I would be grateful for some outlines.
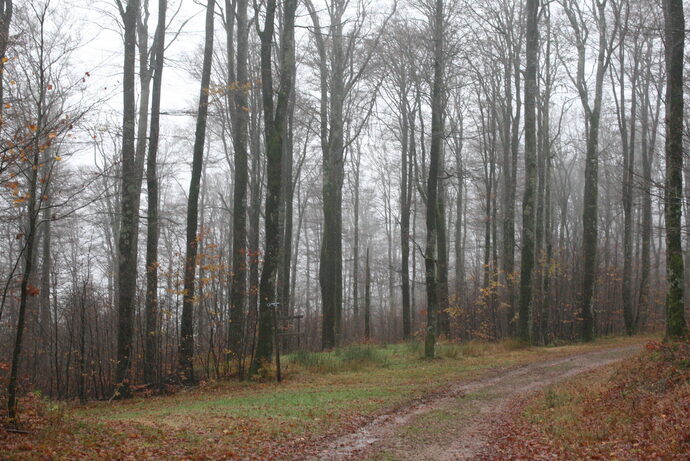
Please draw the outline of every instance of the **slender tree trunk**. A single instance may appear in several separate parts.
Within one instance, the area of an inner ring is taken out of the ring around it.
[[[186,239],[186,251],[184,273],[184,282],[183,301],[180,331],[178,374],[183,382],[195,383],[194,364],[194,322],[195,282],[199,237],[197,233],[198,229],[198,208],[204,149],[205,144],[211,69],[212,64],[215,0],[209,0],[206,9],[204,53],[195,136],[193,151],[192,173],[190,183],[187,212]]]
[[[131,382],[130,373],[131,366],[136,294],[137,264],[137,232],[139,193],[135,152],[135,121],[136,117],[135,94],[136,28],[140,0],[128,0],[125,9],[121,11],[124,27],[123,113],[121,177],[121,215],[118,248],[118,335],[117,346],[116,389],[120,396],[128,396]]]
[[[279,263],[282,234],[280,215],[283,145],[288,113],[288,105],[294,82],[293,77],[294,60],[293,56],[295,11],[297,6],[297,0],[286,0],[284,4],[279,58],[280,80],[277,101],[274,106],[273,95],[274,91],[272,73],[272,52],[276,4],[276,0],[267,0],[264,30],[260,33],[261,43],[261,69],[265,140],[267,163],[267,182],[265,212],[265,236],[266,240],[263,269],[261,275],[259,291],[259,328],[256,352],[250,370],[250,374],[256,374],[260,368],[270,361],[273,351],[274,324],[272,303],[276,301],[276,279]]]
[[[593,107],[589,108],[587,103],[588,132],[587,139],[583,212],[583,281],[581,311],[581,338],[585,341],[590,341],[594,339],[595,329],[594,313],[592,303],[594,292],[597,265],[596,263],[598,236],[597,224],[598,214],[598,144],[603,86],[603,80],[608,62],[606,58],[606,44],[607,46],[605,12],[606,0],[598,2],[599,44],[595,82],[596,87]],[[582,59],[578,64],[578,75],[584,75]],[[584,77],[580,76],[579,81],[584,83]],[[587,96],[583,93],[585,101]]]
[[[9,31],[13,13],[13,0],[0,0],[0,114],[4,109],[4,75],[5,63],[2,58],[5,58],[9,42]]]
[[[661,102],[660,96],[656,101],[656,120],[650,120],[650,91],[652,84],[652,74],[651,69],[653,45],[651,41],[647,44],[645,82],[643,89],[644,93],[641,114],[641,129],[642,184],[641,188],[642,208],[640,271],[640,285],[638,309],[635,322],[637,327],[640,319],[642,310],[648,310],[650,300],[649,289],[650,285],[651,263],[652,231],[653,220],[652,215],[652,163],[655,141],[656,125]],[[654,128],[650,137],[650,126],[654,122]]]
[[[43,194],[39,187],[39,174],[42,152],[46,147],[44,130],[45,126],[47,82],[46,78],[46,63],[44,59],[44,22],[46,17],[47,7],[42,10],[40,34],[41,51],[38,63],[37,82],[39,90],[36,105],[36,133],[27,150],[27,172],[28,186],[25,197],[27,203],[25,227],[23,235],[26,240],[23,253],[24,268],[20,283],[19,306],[11,363],[10,373],[7,388],[7,399],[8,417],[12,425],[17,425],[17,389],[25,323],[29,298],[38,294],[30,283],[33,276],[38,220],[41,209]]]
[[[86,302],[88,282],[88,277],[83,283],[80,297],[79,316],[79,364],[78,387],[78,392],[81,404],[82,403],[86,402],[86,359],[85,354],[86,342]]]
[[[635,120],[637,108],[637,99],[636,94],[638,58],[635,58],[634,68],[631,81],[631,102],[629,123],[626,118],[625,79],[626,70],[625,65],[625,49],[621,38],[620,51],[620,59],[619,82],[620,87],[619,104],[619,123],[621,131],[624,161],[622,201],[624,214],[624,221],[623,250],[624,262],[622,278],[622,291],[623,313],[626,333],[630,335],[635,334],[633,296],[633,218],[634,185],[635,153]]]
[[[323,164],[324,171],[323,180],[323,206],[324,222],[319,276],[323,303],[323,330],[322,345],[324,349],[329,349],[339,344],[341,335],[342,309],[342,199],[344,139],[343,132],[343,97],[344,91],[343,70],[334,68],[329,86],[331,89],[330,124]],[[333,39],[335,54],[334,60],[339,58],[342,66],[342,31],[335,30]]]
[[[438,180],[442,155],[443,121],[443,95],[444,43],[443,39],[444,29],[444,7],[443,0],[435,0],[433,14],[430,20],[433,29],[433,65],[434,73],[432,91],[432,119],[430,160],[427,185],[427,202],[426,219],[427,237],[425,255],[426,288],[427,294],[427,322],[425,340],[425,357],[432,358],[435,354],[437,314],[439,306],[438,296],[437,265],[438,185]]]
[[[405,91],[404,95],[405,100],[401,101],[402,112],[400,116],[401,118],[401,173],[400,196],[400,227],[401,249],[401,280],[403,339],[408,341],[411,336],[411,313],[410,290],[410,273],[409,264],[410,242],[410,220],[412,201],[412,161],[408,142],[411,130],[409,128],[409,115],[408,104]]]
[[[283,241],[281,247],[281,264],[279,276],[280,283],[279,288],[279,295],[281,312],[283,316],[290,315],[290,272],[293,243],[294,189],[293,185],[294,129],[294,116],[295,94],[294,88],[290,95],[290,101],[288,105],[288,112],[285,126],[284,141],[282,195],[284,201],[282,205],[283,215],[282,223],[283,227]],[[295,77],[296,66],[293,66],[293,82]],[[293,55],[289,58],[294,62],[295,58],[293,48]],[[287,348],[287,338],[283,342]]]
[[[17,411],[17,390],[19,371],[26,314],[29,297],[36,294],[30,292],[30,282],[33,272],[34,255],[36,239],[36,229],[40,204],[37,200],[36,195],[38,180],[38,167],[40,158],[38,142],[33,147],[32,164],[36,168],[32,168],[29,174],[29,181],[27,215],[27,225],[25,233],[26,239],[24,255],[24,269],[21,280],[20,289],[19,310],[17,316],[17,324],[10,373],[7,390],[8,417],[12,423],[16,423]],[[42,120],[39,114],[39,125]]]
[[[371,279],[370,256],[370,252],[367,246],[366,258],[365,281],[365,294],[364,317],[364,336],[366,342],[370,341],[371,335]]]
[[[537,98],[537,154],[536,158],[537,162],[536,214],[535,239],[535,262],[536,270],[533,274],[532,312],[531,331],[532,344],[543,345],[542,322],[544,311],[543,301],[544,257],[544,232],[545,200],[546,144],[548,140],[544,128],[544,107]],[[539,83],[536,92],[542,94]]]
[[[247,94],[251,85],[247,68],[248,50],[248,21],[247,16],[248,0],[231,1],[225,0],[227,15],[228,73],[229,102],[231,116],[234,154],[233,215],[232,244],[232,271],[230,293],[230,313],[228,333],[228,349],[231,358],[240,360],[242,345],[246,298],[247,270],[247,216],[248,154],[248,101]],[[237,21],[237,37],[236,58],[233,54],[233,29],[230,25],[235,17]],[[241,377],[244,370],[240,367],[239,372]]]
[[[164,66],[165,35],[167,0],[159,0],[158,11],[158,20],[152,52],[154,56],[154,61],[150,133],[147,161],[147,216],[146,279],[146,299],[145,318],[146,337],[144,347],[144,378],[147,383],[152,383],[157,381],[160,375],[159,368],[159,352],[160,348],[158,318],[158,244],[160,231],[159,226],[159,200],[157,162],[159,139],[160,112],[162,85],[162,74]]]
[[[439,322],[439,334],[444,335],[446,339],[450,339],[450,317],[448,312],[449,302],[448,269],[448,240],[446,220],[446,187],[444,179],[439,178],[439,190],[437,199],[438,203],[437,225],[438,245],[437,271],[439,294],[439,311],[438,316]],[[444,161],[442,160],[440,173],[443,174],[442,170]],[[442,152],[442,159],[445,157],[445,156]]]
[[[684,270],[682,249],[681,220],[683,194],[682,183],[683,159],[683,76],[685,26],[683,0],[664,0],[662,4],[665,22],[666,94],[666,140],[665,144],[666,160],[666,172],[664,206],[664,212],[666,223],[666,259],[667,285],[666,308],[666,338],[681,338],[686,332],[686,323],[684,315],[683,291],[684,287]]]
[[[359,244],[360,232],[359,225],[360,203],[360,173],[361,155],[360,144],[357,142],[356,150],[353,154],[353,163],[354,167],[353,176],[353,183],[354,207],[353,211],[354,217],[354,231],[353,258],[353,306],[354,322],[353,333],[355,338],[359,338],[361,334],[361,324],[359,302],[359,276],[360,272],[359,257]]]
[[[520,90],[522,74],[520,66],[520,53],[519,44],[511,43],[510,53],[506,58],[505,82],[506,94],[506,114],[504,118],[505,129],[503,167],[503,219],[502,228],[503,232],[502,267],[506,283],[506,287],[508,308],[507,312],[508,330],[514,334],[515,302],[515,293],[513,272],[515,272],[515,209],[517,160],[519,148],[521,104]],[[515,108],[513,108],[513,96],[511,79],[515,87]]]
[[[39,327],[40,341],[43,359],[40,366],[49,366],[49,357],[51,345],[51,301],[50,294],[51,272],[53,268],[52,253],[52,237],[53,231],[51,223],[53,214],[50,197],[52,193],[50,182],[44,183],[43,194],[46,198],[43,201],[45,205],[42,214],[42,234],[41,243],[42,247],[39,302]],[[46,149],[44,153],[43,164],[48,166],[48,175],[53,176],[57,173],[55,171],[56,165],[50,166],[54,152],[52,149]]]
[[[249,234],[248,238],[249,250],[249,279],[247,319],[245,323],[241,361],[242,365],[239,371],[244,372],[245,355],[254,353],[254,344],[256,336],[258,313],[260,268],[259,262],[261,253],[260,234],[261,214],[263,165],[261,158],[261,141],[260,118],[257,114],[252,114],[251,139],[250,147],[252,159],[252,168],[250,188],[251,192],[249,216]]]
[[[527,0],[526,5],[527,24],[526,29],[526,59],[524,104],[525,114],[525,168],[526,182],[523,200],[523,227],[521,261],[521,271],[518,326],[518,336],[519,340],[526,343],[530,341],[530,321],[532,297],[532,273],[534,265],[535,225],[536,154],[536,78],[538,62],[537,52],[539,43],[537,18],[539,6],[537,0]]]
[[[540,322],[541,343],[545,345],[549,344],[551,336],[549,328],[550,310],[550,302],[552,255],[553,251],[552,246],[553,237],[552,228],[551,174],[552,166],[551,113],[551,98],[553,83],[551,57],[551,32],[550,5],[545,5],[544,13],[546,32],[546,43],[544,55],[546,74],[544,81],[541,134],[542,144],[542,165],[543,171],[542,178],[543,184],[539,187],[543,188],[543,222],[539,223],[542,227],[543,243],[541,247],[541,279]]]

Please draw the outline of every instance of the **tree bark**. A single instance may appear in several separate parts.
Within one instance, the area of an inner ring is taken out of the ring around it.
[[[286,0],[284,4],[279,59],[280,78],[277,100],[274,106],[272,68],[272,52],[275,23],[276,0],[267,0],[264,28],[260,33],[261,45],[261,69],[265,143],[267,162],[267,182],[265,212],[265,233],[266,243],[259,290],[259,329],[255,356],[250,368],[250,374],[256,374],[260,368],[270,362],[273,351],[273,341],[274,325],[271,305],[276,299],[276,279],[279,262],[281,241],[283,237],[280,220],[281,190],[284,135],[288,112],[288,105],[294,82],[293,78],[294,58],[293,60],[295,10],[297,6],[297,0]]]
[[[319,24],[317,13],[310,1],[306,3],[316,30],[315,36],[319,55],[319,64],[321,91],[320,108],[320,131],[323,156],[323,233],[320,257],[319,276],[322,298],[322,349],[331,349],[339,343],[341,334],[342,310],[342,188],[344,176],[344,125],[345,74],[346,68],[342,18],[347,4],[340,0],[334,0],[329,11],[331,22],[329,29],[329,36],[331,41],[332,55],[327,57],[325,40]]]
[[[248,0],[226,1],[227,41],[228,81],[229,109],[231,117],[234,154],[233,213],[232,244],[232,269],[230,293],[230,314],[228,332],[228,349],[231,359],[236,359],[241,362],[244,319],[246,307],[247,267],[247,212],[248,162],[248,100],[247,96],[252,84],[249,80],[247,64],[248,54],[248,20],[247,16]],[[232,24],[236,16],[237,23],[237,45],[235,51],[233,45],[234,41]],[[239,375],[243,375],[243,369],[239,366]]]
[[[366,258],[365,281],[365,294],[364,317],[364,335],[365,341],[369,341],[371,337],[371,279],[370,256],[370,252],[367,246]]]
[[[353,307],[354,325],[353,329],[354,337],[358,339],[361,334],[361,323],[359,301],[359,280],[360,274],[359,253],[360,241],[359,243],[360,233],[359,225],[360,203],[360,176],[361,154],[361,146],[357,142],[356,150],[353,154],[353,183],[354,207],[353,211],[354,217],[354,231],[353,258]]]
[[[140,0],[128,0],[125,8],[118,2],[124,25],[123,112],[121,178],[121,216],[118,246],[118,335],[117,344],[116,391],[120,396],[128,396],[131,382],[130,371],[131,367],[137,272],[137,232],[139,193],[135,152],[135,120],[136,116],[135,97],[136,26]]]
[[[159,226],[159,201],[157,161],[160,127],[160,114],[162,83],[162,76],[164,65],[165,36],[167,0],[159,0],[158,11],[158,19],[152,52],[154,60],[150,131],[147,160],[147,236],[146,259],[146,297],[145,320],[144,367],[144,378],[147,383],[152,383],[157,381],[160,375],[159,370],[159,333],[158,318],[159,314],[158,305],[158,244],[160,231]]]
[[[410,248],[410,220],[412,204],[412,193],[414,189],[412,182],[412,171],[413,163],[408,141],[410,135],[409,122],[409,113],[406,89],[402,94],[404,100],[401,101],[401,174],[400,197],[400,227],[401,249],[401,280],[403,340],[409,340],[412,332],[411,319],[410,280],[409,258]]]
[[[641,247],[640,264],[640,284],[638,310],[636,314],[635,324],[639,324],[643,311],[649,309],[650,299],[649,291],[650,285],[652,236],[653,219],[652,214],[652,162],[656,140],[657,126],[661,104],[661,97],[656,97],[656,108],[654,118],[650,113],[651,106],[650,97],[650,91],[653,84],[652,67],[652,58],[653,44],[651,40],[647,43],[645,65],[646,69],[641,116],[641,139],[642,175],[641,195],[642,201]]]
[[[438,204],[437,224],[438,248],[437,267],[439,308],[438,319],[438,330],[439,334],[444,335],[446,339],[450,339],[450,316],[448,311],[449,303],[448,261],[448,238],[446,218],[446,191],[445,179],[439,177],[438,183],[439,189],[437,198]],[[444,154],[442,151],[442,158],[439,173],[443,176]]]
[[[686,334],[686,324],[684,314],[684,270],[682,249],[681,220],[683,193],[682,187],[683,153],[683,74],[685,27],[683,0],[664,0],[662,4],[665,23],[666,93],[666,139],[665,143],[666,169],[664,204],[664,212],[666,223],[666,260],[667,284],[666,307],[666,337],[670,339],[680,338]]]
[[[199,237],[197,233],[198,228],[199,198],[205,144],[211,69],[212,65],[215,0],[208,0],[206,10],[204,51],[194,145],[192,169],[188,199],[186,227],[186,251],[184,273],[184,285],[182,313],[180,327],[180,336],[178,364],[178,375],[183,382],[190,383],[196,383],[194,368],[194,322],[195,282]]]
[[[598,41],[595,80],[594,100],[590,103],[585,73],[586,61],[586,34],[583,30],[584,20],[580,11],[570,3],[564,10],[576,35],[576,45],[578,53],[577,72],[574,80],[584,111],[587,130],[585,165],[585,178],[583,205],[583,273],[580,303],[580,338],[585,341],[593,341],[595,332],[595,321],[592,303],[597,271],[598,219],[598,177],[599,135],[604,76],[609,63],[606,12],[607,0],[601,0],[596,3],[595,13],[598,29]]]
[[[535,226],[536,155],[536,79],[538,60],[538,26],[537,22],[539,6],[537,0],[526,0],[526,7],[527,22],[526,27],[526,59],[524,104],[525,116],[525,171],[526,181],[523,199],[523,226],[521,260],[521,268],[518,329],[518,339],[527,344],[530,340],[530,323],[532,296],[532,273],[534,265]]]
[[[13,12],[13,0],[0,0],[0,114],[4,109],[4,75],[5,63],[2,58],[6,57],[7,48],[9,43],[9,33]]]
[[[438,181],[442,151],[443,125],[443,97],[444,43],[443,39],[444,29],[444,5],[443,0],[435,0],[432,15],[430,19],[433,36],[433,58],[432,117],[430,159],[427,186],[427,197],[426,224],[427,232],[425,254],[426,287],[427,295],[427,322],[425,340],[425,357],[432,358],[435,354],[437,314],[439,306],[438,298],[437,265]]]

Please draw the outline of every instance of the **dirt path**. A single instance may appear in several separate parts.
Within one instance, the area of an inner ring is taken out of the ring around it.
[[[398,412],[381,416],[358,430],[334,440],[312,460],[387,460],[442,461],[475,459],[492,453],[486,435],[493,424],[498,422],[512,400],[566,378],[622,359],[639,350],[639,345],[620,348],[598,351],[542,362],[535,363],[497,372],[493,376],[452,386],[448,391],[433,398]]]

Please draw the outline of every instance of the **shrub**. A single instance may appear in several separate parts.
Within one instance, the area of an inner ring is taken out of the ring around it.
[[[369,345],[364,345],[354,344],[338,351],[344,368],[348,370],[355,370],[367,367],[368,366],[387,366],[388,362],[387,357],[376,348]]]

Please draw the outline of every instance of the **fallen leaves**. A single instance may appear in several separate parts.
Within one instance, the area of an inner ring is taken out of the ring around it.
[[[532,398],[517,403],[503,422],[492,433],[494,451],[483,458],[489,460],[601,459],[638,460],[658,459],[669,460],[686,460],[690,449],[690,341],[671,344],[652,342],[647,344],[644,352],[630,361],[591,372],[553,387]]]
[[[50,409],[54,404],[31,395],[21,399],[22,428],[26,422],[30,434],[10,434],[0,429],[0,451],[9,453],[10,459],[227,459],[231,460],[304,459],[323,448],[328,440],[353,431],[380,416],[400,408],[412,408],[415,401],[442,391],[453,381],[480,377],[495,368],[580,352],[583,348],[600,346],[569,346],[561,348],[515,350],[511,348],[499,348],[496,344],[482,347],[481,353],[453,354],[437,361],[419,361],[420,351],[405,345],[391,345],[379,352],[386,357],[386,365],[352,369],[344,368],[337,373],[317,373],[290,361],[284,383],[242,383],[230,381],[210,381],[197,388],[162,396],[172,390],[133,386],[134,399],[112,403],[96,402],[72,409]]]

